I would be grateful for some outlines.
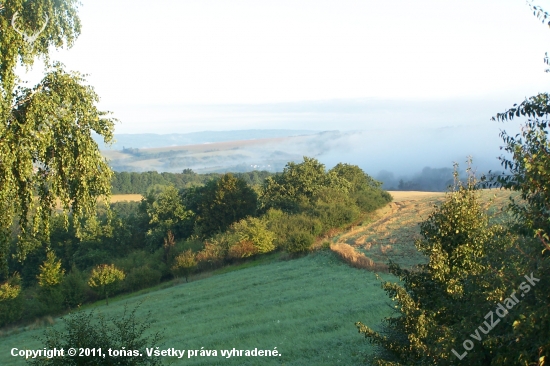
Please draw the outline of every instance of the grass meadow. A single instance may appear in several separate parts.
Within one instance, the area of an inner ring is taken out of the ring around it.
[[[164,336],[162,348],[218,350],[218,357],[199,357],[179,359],[164,358],[178,365],[359,365],[370,349],[365,339],[357,331],[353,323],[360,321],[369,324],[379,324],[383,318],[391,313],[390,303],[374,273],[350,267],[326,249],[295,260],[276,260],[269,263],[220,274],[187,283],[175,283],[170,287],[136,295],[114,298],[106,307],[102,301],[88,307],[107,316],[122,314],[125,304],[131,309],[142,302],[137,315],[144,319],[151,310],[153,325],[151,331],[160,331]],[[36,338],[42,336],[45,327],[30,330],[28,326],[0,339],[0,365],[24,365],[25,360],[10,356],[11,348],[41,349],[44,345]],[[276,349],[283,355],[278,357],[233,357],[228,359],[221,357],[220,349]],[[62,327],[63,320],[55,319],[55,327]],[[390,275],[382,274],[383,279],[392,279]]]
[[[162,348],[218,350],[218,357],[200,357],[177,359],[165,358],[165,362],[180,365],[359,365],[372,350],[366,340],[357,331],[353,323],[360,321],[376,329],[383,318],[391,314],[391,302],[380,286],[380,281],[373,272],[364,269],[375,269],[383,280],[396,280],[383,269],[389,258],[407,268],[426,260],[415,248],[414,242],[419,236],[419,223],[427,218],[437,204],[443,203],[444,195],[440,193],[410,192],[394,194],[394,202],[372,214],[362,223],[338,234],[330,240],[330,249],[320,250],[299,259],[282,260],[277,252],[237,266],[231,266],[193,277],[190,283],[174,281],[138,293],[120,296],[111,300],[109,306],[105,306],[103,301],[84,307],[107,316],[122,314],[126,304],[130,310],[142,303],[136,314],[143,320],[151,312],[152,332],[160,331],[164,336]],[[64,321],[57,319],[47,319],[27,327],[0,332],[0,365],[25,365],[25,360],[10,356],[11,348],[41,349],[43,345],[39,340],[47,326],[61,327]],[[508,201],[510,193],[497,190],[482,191],[482,197],[495,221],[505,221],[507,216],[499,214]],[[276,346],[282,357],[241,357],[223,358],[220,351],[234,349],[257,349],[273,350]],[[119,200],[130,200],[130,197],[115,197]]]

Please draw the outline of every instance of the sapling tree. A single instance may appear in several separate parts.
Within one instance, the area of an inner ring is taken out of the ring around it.
[[[38,276],[38,282],[39,286],[44,288],[56,286],[60,284],[62,280],[65,271],[61,267],[61,261],[57,259],[53,251],[49,251],[47,254],[47,257],[43,264],[39,266],[40,272]]]
[[[61,267],[61,261],[56,258],[54,251],[48,251],[46,259],[43,264],[39,266],[38,284],[40,288],[39,291],[39,297],[41,302],[46,306],[48,311],[53,312],[57,311],[60,309],[63,302],[63,296],[61,286],[64,276],[65,271]]]
[[[108,305],[108,295],[115,290],[119,283],[121,281],[125,278],[125,274],[122,270],[118,269],[113,265],[102,264],[93,269],[88,283],[90,287],[94,288],[98,288],[102,292],[105,297],[106,301],[106,305]]]
[[[181,276],[185,277],[187,283],[188,282],[188,278],[193,272],[197,267],[198,263],[195,255],[190,249],[179,254],[174,258],[173,263],[170,269],[175,278]]]

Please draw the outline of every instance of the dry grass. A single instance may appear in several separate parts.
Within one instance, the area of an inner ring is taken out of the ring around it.
[[[117,194],[111,196],[111,203],[121,202],[128,201],[132,202],[135,201],[140,201],[144,197],[140,194]]]
[[[50,326],[55,324],[55,321],[50,315],[37,319],[27,327],[27,329],[32,330],[41,328],[46,326]]]
[[[386,264],[381,263],[377,263],[360,252],[358,252],[351,246],[347,244],[341,243],[333,243],[329,246],[331,250],[336,253],[347,263],[352,267],[370,270],[370,271],[387,272],[388,269]]]
[[[397,202],[409,200],[417,200],[427,198],[434,198],[443,196],[445,192],[434,192],[412,191],[389,191],[393,198],[393,202]]]
[[[391,192],[395,200],[372,215],[370,222],[352,228],[332,240],[333,245],[343,245],[344,250],[351,259],[348,263],[354,258],[353,253],[362,253],[372,264],[364,259],[357,259],[367,267],[383,265],[391,260],[403,267],[411,269],[417,264],[425,263],[427,259],[415,248],[415,241],[421,237],[419,224],[428,218],[436,206],[443,202],[445,194],[437,192]],[[507,216],[501,209],[506,206],[511,192],[496,190],[481,190],[481,201],[487,207],[493,222],[506,220]]]
[[[123,202],[138,202],[142,200],[143,196],[139,194],[115,194],[117,195],[112,195],[111,198],[110,202],[112,203]],[[56,207],[57,210],[61,210],[62,208],[60,200],[57,200]],[[102,196],[98,198],[98,202],[102,200]]]

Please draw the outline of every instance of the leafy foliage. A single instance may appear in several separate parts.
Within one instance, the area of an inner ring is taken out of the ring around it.
[[[397,303],[395,316],[386,319],[384,331],[380,333],[359,322],[355,324],[369,341],[380,347],[372,363],[380,365],[451,365],[467,357],[467,362],[472,365],[545,365],[550,356],[550,286],[545,275],[549,273],[550,197],[548,182],[550,177],[550,144],[548,140],[550,101],[548,93],[541,93],[495,116],[492,120],[504,122],[519,117],[529,117],[520,134],[511,137],[505,131],[501,132],[505,151],[510,154],[499,157],[506,172],[492,177],[488,184],[519,192],[522,200],[512,199],[509,207],[516,220],[505,227],[489,225],[484,210],[477,200],[473,182],[469,180],[467,186],[460,186],[421,226],[423,239],[417,243],[417,248],[429,257],[429,263],[421,266],[418,271],[406,271],[395,265],[390,266],[390,272],[398,276],[404,284],[384,283],[385,290]],[[540,8],[530,5],[539,19],[547,20],[548,14]],[[513,308],[515,314],[504,317]]]
[[[198,174],[189,169],[184,169],[182,173],[173,173],[165,172],[159,173],[155,171],[143,172],[139,173],[135,172],[114,172],[112,180],[112,194],[146,194],[149,188],[156,184],[167,186],[173,185],[178,189],[188,189],[192,187],[202,186],[209,181],[218,179],[224,174],[214,173]],[[274,175],[266,171],[253,171],[244,173],[232,173],[235,177],[243,180],[248,184],[254,186],[262,184],[266,177]]]
[[[290,234],[287,241],[283,246],[286,251],[290,253],[306,253],[311,247],[314,242],[315,238],[311,233],[303,231],[298,231]]]
[[[49,232],[49,217],[59,199],[66,214],[71,211],[79,225],[81,218],[95,214],[96,197],[100,195],[107,197],[110,192],[111,171],[92,137],[92,131],[103,137],[106,143],[111,142],[114,119],[107,118],[107,113],[95,108],[99,98],[79,73],[67,73],[60,64],[50,65],[42,81],[32,88],[17,87],[16,67],[18,63],[28,66],[32,65],[36,57],[48,58],[50,47],[71,46],[80,32],[80,21],[77,15],[77,2],[73,0],[64,1],[50,0],[25,1],[17,0],[2,4],[0,12],[0,93],[0,190],[0,279],[7,277],[9,271],[7,266],[8,244],[13,219],[18,218],[19,227],[18,256],[22,261],[33,248],[33,237],[46,238]],[[32,29],[43,29],[34,36],[29,38]]]
[[[196,255],[190,250],[184,251],[186,252],[181,253],[175,257],[173,263],[171,267],[171,271],[175,278],[183,275],[188,283],[188,278],[191,273],[196,269],[197,265]]]
[[[185,235],[186,225],[193,213],[184,206],[181,198],[177,189],[172,186],[168,186],[157,195],[149,195],[143,202],[149,221],[149,230],[147,234],[151,242],[151,246],[156,249],[166,235],[170,232],[180,237]]]
[[[196,213],[195,222],[197,233],[202,237],[208,237],[226,230],[231,224],[240,220],[248,216],[254,216],[256,212],[258,199],[255,191],[247,185],[245,181],[235,177],[231,174],[227,173],[217,180],[213,180],[205,184],[205,186],[193,189],[188,192],[186,196],[188,207]]]
[[[106,303],[108,306],[108,297],[109,293],[115,289],[119,282],[123,280],[125,276],[124,272],[118,269],[113,265],[108,265],[100,265],[93,269],[90,278],[88,282],[89,286],[93,288],[100,288],[102,291],[106,299]]]
[[[50,328],[45,332],[44,346],[48,349],[68,349],[72,347],[78,349],[82,348],[101,349],[104,354],[110,349],[115,350],[139,350],[143,355],[147,354],[145,348],[153,348],[158,345],[161,337],[159,332],[148,336],[148,330],[151,326],[151,322],[147,321],[143,322],[136,319],[136,312],[139,306],[128,312],[126,306],[122,315],[118,315],[106,320],[100,313],[96,322],[94,312],[79,312],[69,315],[65,320],[65,329],[60,331]],[[93,354],[83,355],[77,354],[73,356],[46,358],[38,358],[31,361],[31,365],[41,366],[66,365],[143,365],[163,365],[160,357],[146,357],[131,353],[123,356],[114,358],[107,355],[103,358]],[[150,319],[151,314],[145,318]]]
[[[391,262],[389,272],[399,277],[403,285],[386,282],[382,287],[396,303],[396,316],[385,319],[385,336],[359,322],[355,324],[370,342],[381,347],[379,354],[373,360],[375,364],[396,364],[442,365],[455,363],[456,359],[452,352],[453,347],[469,337],[469,333],[481,323],[490,306],[486,299],[496,300],[501,294],[497,286],[501,284],[493,274],[495,270],[486,259],[489,249],[502,250],[502,244],[499,240],[500,227],[489,225],[488,217],[479,200],[474,178],[470,176],[466,185],[456,184],[455,190],[447,194],[445,202],[432,213],[421,225],[422,239],[416,242],[417,249],[429,257],[429,263],[418,266],[418,270],[405,270]],[[468,361],[484,364],[490,360],[483,349],[477,348],[468,355]],[[473,308],[464,303],[477,304]]]
[[[313,158],[304,157],[304,161],[298,164],[291,162],[287,164],[282,173],[282,174],[267,178],[262,188],[260,207],[265,211],[271,208],[276,208],[288,212],[297,212],[301,205],[309,203],[313,198],[315,193],[322,188],[331,188],[345,192],[349,192],[351,183],[338,175],[337,171],[329,172],[325,172],[325,166]]]
[[[22,299],[20,295],[21,291],[21,281],[20,277],[17,273],[7,281],[1,284],[0,285],[0,327],[1,327],[20,318],[22,311]]]
[[[274,240],[275,238],[274,233],[267,229],[267,220],[253,217],[249,217],[231,225],[230,235],[234,235],[237,242],[241,244],[241,250],[242,254],[240,257],[244,257],[259,253],[261,254],[270,252],[275,249]],[[248,252],[243,250],[243,243],[250,243],[252,246]]]
[[[87,299],[87,291],[90,291],[86,280],[84,274],[75,267],[73,267],[70,272],[65,275],[61,284],[61,289],[63,297],[64,306],[69,309],[73,309],[78,307],[84,303]]]
[[[61,261],[57,259],[54,252],[51,251],[47,253],[47,258],[45,262],[40,266],[40,273],[38,276],[38,282],[39,286],[44,287],[50,287],[58,285],[62,282],[64,273],[64,271],[61,267]]]

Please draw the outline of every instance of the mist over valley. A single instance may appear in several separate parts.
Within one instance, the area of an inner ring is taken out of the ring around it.
[[[370,129],[350,131],[326,131],[274,129],[264,130],[206,131],[183,134],[125,134],[115,135],[116,143],[109,147],[102,145],[102,152],[114,170],[136,172],[152,171],[177,173],[187,168],[199,173],[243,172],[257,170],[280,172],[288,162],[300,162],[304,156],[314,157],[330,168],[341,162],[357,165],[370,175],[383,182],[385,189],[446,190],[448,180],[452,178],[452,162],[458,162],[463,170],[468,156],[473,156],[473,169],[480,173],[499,169],[500,165],[495,152],[499,148],[500,139],[493,129],[463,125],[456,126],[415,128],[411,127]],[[416,180],[424,182],[416,186],[405,183]]]

